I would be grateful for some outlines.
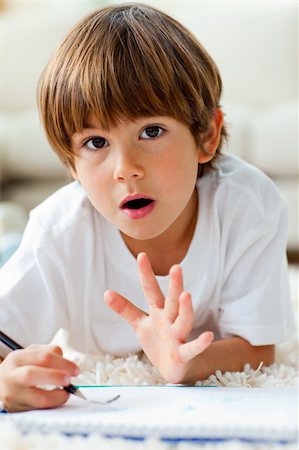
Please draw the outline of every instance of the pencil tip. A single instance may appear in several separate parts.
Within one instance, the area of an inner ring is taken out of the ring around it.
[[[75,395],[80,398],[85,399],[83,400],[87,400],[86,398],[78,388],[74,394]]]

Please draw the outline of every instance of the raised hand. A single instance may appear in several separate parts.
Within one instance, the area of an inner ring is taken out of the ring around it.
[[[192,365],[193,359],[207,348],[213,340],[213,333],[208,331],[203,333],[194,340],[187,342],[192,329],[194,318],[191,295],[183,290],[183,277],[181,268],[177,265],[172,266],[169,273],[170,279],[168,293],[165,298],[162,292],[152,270],[150,262],[145,253],[140,253],[137,258],[139,274],[143,291],[149,306],[149,314],[138,308],[130,301],[114,291],[105,291],[104,299],[111,309],[128,321],[135,331],[143,350],[151,362],[169,383],[182,383],[188,380],[188,372]]]

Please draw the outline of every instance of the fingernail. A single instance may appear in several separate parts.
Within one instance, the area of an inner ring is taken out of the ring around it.
[[[213,340],[214,338],[214,336],[213,332],[208,332],[208,339]]]

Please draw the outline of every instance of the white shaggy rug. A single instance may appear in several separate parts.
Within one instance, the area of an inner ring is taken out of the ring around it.
[[[148,439],[144,441],[136,441],[101,437],[97,435],[91,435],[86,438],[76,436],[68,437],[55,433],[44,435],[33,433],[22,435],[13,424],[1,422],[0,416],[0,450],[69,450],[127,450],[194,450],[198,449],[217,450],[298,450],[299,444],[262,444],[241,442],[236,440],[215,443],[193,443],[183,442],[175,444],[162,442],[155,439]],[[69,351],[68,355],[81,366],[81,375],[74,380],[75,384],[142,385],[150,385],[165,384],[164,380],[142,355],[130,355],[125,358],[116,358],[109,355],[86,356]],[[246,364],[243,372],[233,372],[222,373],[218,370],[206,380],[196,383],[200,385],[233,386],[248,388],[255,388],[273,386],[298,385],[298,335],[291,340],[278,346],[276,354],[276,362],[268,367],[261,366],[255,370]],[[296,317],[298,317],[298,269],[291,267],[290,272],[291,285]]]

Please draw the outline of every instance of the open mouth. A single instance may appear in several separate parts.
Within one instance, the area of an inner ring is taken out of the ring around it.
[[[130,219],[141,219],[146,217],[152,212],[155,207],[156,201],[151,198],[137,194],[126,197],[120,205],[120,208],[125,215]]]
[[[126,202],[122,205],[122,209],[138,210],[147,206],[153,202],[153,200],[146,198],[137,198],[139,199],[130,200]]]

